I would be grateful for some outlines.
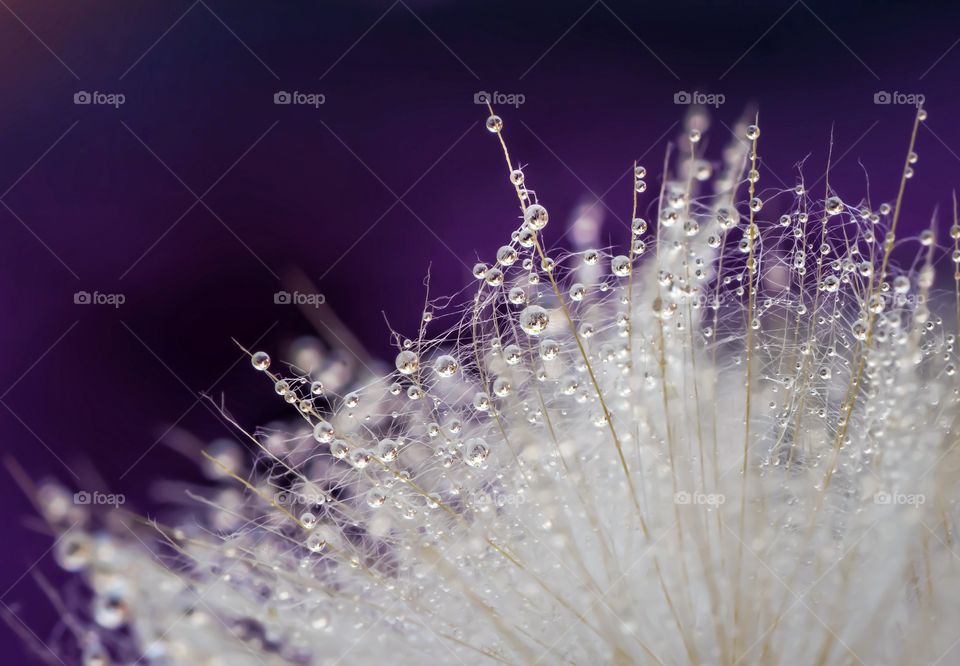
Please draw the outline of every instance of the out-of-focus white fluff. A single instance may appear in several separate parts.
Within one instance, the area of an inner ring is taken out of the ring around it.
[[[46,519],[59,531],[58,561],[83,577],[93,592],[91,606],[66,618],[87,663],[231,664],[852,664],[956,663],[960,625],[956,523],[958,386],[955,318],[937,316],[933,302],[934,264],[954,268],[957,227],[945,243],[924,233],[915,267],[903,272],[890,261],[900,205],[843,202],[831,190],[818,200],[800,184],[761,199],[760,130],[745,126],[717,165],[697,154],[703,117],[694,115],[665,176],[655,203],[655,220],[636,215],[624,250],[593,249],[599,223],[595,207],[581,211],[572,252],[548,252],[543,228],[549,218],[503,146],[524,219],[491,260],[474,268],[477,281],[461,298],[427,302],[421,330],[397,342],[396,370],[377,377],[361,373],[345,386],[322,384],[323,365],[278,368],[261,352],[251,358],[290,406],[294,424],[238,437],[247,446],[218,444],[203,461],[214,483],[193,493],[193,507],[177,525],[147,524],[117,512],[105,521],[70,504],[68,492],[50,484],[40,490]],[[493,115],[486,126],[502,141],[502,122]],[[645,169],[636,169],[636,191],[645,190]]]

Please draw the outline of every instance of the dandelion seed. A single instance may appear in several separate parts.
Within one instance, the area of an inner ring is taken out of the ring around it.
[[[289,422],[244,435],[250,458],[236,444],[211,446],[204,463],[211,484],[172,528],[155,524],[156,537],[127,516],[105,521],[54,483],[38,488],[37,502],[57,536],[55,559],[89,586],[90,605],[65,623],[80,633],[87,656],[98,659],[115,647],[146,663],[320,664],[346,656],[358,663],[662,663],[941,663],[954,644],[960,578],[951,549],[958,518],[956,428],[960,413],[955,320],[935,291],[935,268],[960,262],[960,227],[955,219],[946,244],[931,230],[919,234],[919,258],[899,264],[893,251],[902,205],[813,195],[803,183],[760,201],[759,126],[738,124],[735,140],[712,165],[699,151],[709,144],[704,117],[692,114],[671,153],[650,225],[636,213],[647,170],[637,165],[623,195],[634,208],[618,247],[565,252],[551,244],[546,207],[534,201],[533,174],[521,172],[508,156],[503,121],[491,113],[486,125],[502,152],[523,220],[492,243],[474,269],[468,298],[427,300],[431,327],[448,320],[452,327],[428,336],[426,316],[408,339],[395,334],[399,349],[389,373],[345,377],[324,367],[273,374],[267,353],[252,353],[250,362],[272,383],[263,392],[292,406]],[[918,111],[901,178],[902,188],[913,174]],[[795,607],[798,594],[817,616]]]

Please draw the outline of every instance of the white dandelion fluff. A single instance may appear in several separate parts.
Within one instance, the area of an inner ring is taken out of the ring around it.
[[[67,629],[81,647],[83,663],[230,664],[915,664],[942,661],[960,638],[959,572],[955,546],[958,420],[957,329],[951,299],[935,296],[934,268],[944,256],[957,295],[960,227],[941,243],[932,231],[901,241],[897,236],[906,182],[914,172],[917,113],[896,199],[878,206],[843,199],[827,185],[820,199],[800,181],[794,190],[761,190],[761,129],[745,124],[718,164],[699,151],[703,122],[695,115],[664,169],[652,220],[637,213],[649,172],[636,164],[628,246],[596,248],[597,211],[581,209],[569,252],[552,251],[547,238],[557,216],[532,190],[535,178],[518,167],[507,150],[504,122],[491,111],[486,126],[500,143],[520,209],[516,231],[472,271],[477,281],[457,298],[428,299],[420,328],[407,338],[395,333],[395,364],[381,375],[337,379],[321,366],[281,365],[259,350],[250,359],[292,411],[290,423],[248,433],[237,424],[241,444],[217,444],[202,455],[211,485],[190,490],[193,507],[173,526],[118,512],[100,517],[70,503],[68,491],[48,483],[37,492],[45,518],[57,532],[57,561],[86,581],[90,607],[63,608]],[[891,261],[896,247],[919,240],[918,260],[906,270]]]

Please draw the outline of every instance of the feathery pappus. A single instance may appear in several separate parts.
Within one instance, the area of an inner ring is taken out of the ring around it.
[[[233,418],[236,441],[221,440],[198,456],[211,484],[189,490],[192,503],[173,524],[73,504],[70,491],[52,482],[39,487],[37,501],[56,536],[57,561],[85,582],[90,604],[64,610],[64,624],[83,664],[301,665],[370,664],[916,664],[943,661],[960,637],[960,565],[956,545],[960,379],[957,374],[960,233],[955,208],[949,234],[939,239],[933,228],[900,240],[902,202],[917,163],[916,136],[927,111],[917,109],[897,192],[885,203],[845,199],[825,182],[815,194],[800,175],[794,188],[761,188],[763,143],[757,121],[743,122],[719,161],[707,160],[701,149],[707,117],[694,111],[665,162],[657,192],[647,193],[648,170],[636,163],[632,170],[632,216],[624,247],[597,248],[596,207],[580,210],[564,251],[550,244],[548,202],[538,201],[532,177],[509,154],[503,122],[490,107],[486,125],[506,161],[507,184],[517,195],[517,221],[458,297],[426,298],[419,330],[393,335],[397,356],[383,372],[341,373],[318,354],[281,365],[265,351],[249,350],[250,363],[291,411],[288,422],[248,432]],[[917,257],[910,265],[896,262],[907,251]]]

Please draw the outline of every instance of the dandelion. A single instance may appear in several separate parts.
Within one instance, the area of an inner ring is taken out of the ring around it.
[[[557,252],[547,241],[557,215],[530,188],[536,180],[509,156],[504,122],[491,111],[486,126],[499,144],[519,207],[516,231],[473,270],[476,280],[457,298],[428,299],[419,331],[409,338],[394,334],[397,351],[389,372],[344,378],[319,367],[282,366],[258,350],[249,359],[291,411],[290,423],[249,433],[231,418],[245,447],[203,453],[211,485],[190,491],[195,506],[176,524],[81,512],[58,485],[41,485],[37,501],[56,532],[57,560],[90,587],[90,607],[64,609],[65,623],[82,651],[82,663],[291,664],[387,663],[540,664],[906,664],[943,660],[958,638],[956,523],[958,397],[956,320],[937,315],[933,268],[945,251],[960,305],[960,225],[941,248],[932,230],[920,236],[918,260],[907,270],[893,262],[905,186],[915,167],[916,116],[894,204],[844,200],[827,185],[818,200],[804,182],[784,191],[762,190],[761,131],[755,119],[714,165],[702,155],[704,123],[694,117],[676,152],[668,153],[651,222],[640,216],[638,200],[647,190],[647,168],[632,166],[632,211],[624,248],[595,248],[596,234],[578,233],[571,251]]]

